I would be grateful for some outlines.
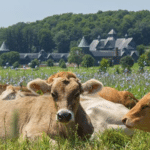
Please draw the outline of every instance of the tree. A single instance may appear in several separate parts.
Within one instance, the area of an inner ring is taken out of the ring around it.
[[[125,70],[125,68],[129,69],[127,70],[130,71],[132,66],[133,66],[134,62],[134,59],[130,56],[124,56],[126,57],[122,57],[120,60],[120,63],[123,69]]]
[[[139,66],[139,70],[142,71],[144,71],[144,67],[146,64],[146,54],[142,54],[139,58],[137,62]]]
[[[8,63],[10,64],[8,65],[12,65],[15,61],[16,62],[17,59],[19,62],[20,57],[18,52],[12,52],[14,51],[10,52],[4,53],[0,55],[0,64],[1,66],[5,66],[7,62]]]
[[[41,48],[42,48],[47,52],[52,52],[52,48],[54,47],[54,43],[52,39],[52,36],[50,30],[46,29],[41,29],[39,35],[39,40]]]
[[[71,49],[69,54],[68,61],[69,63],[73,63],[77,64],[77,65],[79,69],[79,66],[82,61],[84,54],[82,51],[82,49],[78,47],[74,47],[72,48]]]
[[[94,66],[95,59],[91,56],[92,55],[87,54],[83,57],[83,60],[81,64],[83,67],[88,67],[86,68]]]
[[[31,61],[30,66],[31,68],[35,68],[36,65],[38,68],[39,65],[39,61],[36,59],[35,59]]]
[[[108,70],[109,64],[109,60],[104,58],[102,58],[102,60],[100,62],[100,71],[106,72],[107,68]]]
[[[149,66],[150,66],[150,51],[147,51],[143,54],[147,55],[145,56],[146,58],[145,62],[146,60],[146,65]]]
[[[141,55],[145,52],[145,47],[142,43],[140,46],[139,44],[136,48],[140,56]]]
[[[65,62],[64,59],[61,58],[59,61],[59,67],[60,67],[62,62]]]
[[[20,65],[18,61],[17,60],[14,64],[13,62],[13,67],[16,68],[18,68]]]
[[[66,68],[67,67],[64,60],[62,60],[60,66],[62,68]]]
[[[57,32],[57,33],[54,38],[54,39],[56,46],[57,49],[59,53],[67,53],[69,51],[69,47],[70,43],[68,35],[63,31],[61,31]]]
[[[54,66],[54,63],[52,59],[48,59],[47,62],[47,66],[50,66],[48,67]]]

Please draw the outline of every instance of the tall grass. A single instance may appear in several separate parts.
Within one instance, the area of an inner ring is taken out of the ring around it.
[[[62,69],[58,67],[47,67],[39,68],[39,70],[31,70],[33,69],[25,70],[21,69],[16,71],[17,70],[5,69],[0,69],[0,83],[5,83],[14,85],[18,85],[22,82],[24,86],[30,81],[37,78],[47,79],[51,75],[60,71],[70,71],[74,72],[81,81],[84,82],[92,78],[100,80],[104,85],[104,86],[108,86],[113,87],[119,90],[127,90],[134,94],[136,98],[140,99],[142,97],[149,92],[150,86],[150,72],[149,67],[145,67],[145,73],[138,73],[138,65],[134,64],[132,68],[132,74],[123,74],[125,73],[117,74],[115,72],[115,67],[109,68],[107,73],[99,73],[99,67],[83,68],[72,68],[70,67],[66,69]],[[141,149],[145,150],[150,149],[150,134],[142,131],[136,130],[132,137],[128,137],[121,132],[121,130],[117,130],[110,129],[112,130],[106,130],[103,134],[99,133],[97,138],[90,140],[81,141],[76,135],[75,138],[64,139],[60,137],[56,139],[56,144],[50,143],[48,138],[43,134],[42,138],[35,141],[26,141],[26,140],[21,143],[18,142],[18,140],[14,140],[11,138],[0,139],[0,150],[8,149],[11,150],[46,150],[50,149],[67,150],[97,150],[109,149],[136,150]],[[14,112],[14,118],[12,124],[12,133],[13,137],[17,136],[18,131],[17,128],[17,112]]]

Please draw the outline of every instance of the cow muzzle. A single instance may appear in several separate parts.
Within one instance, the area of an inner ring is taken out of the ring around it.
[[[66,109],[62,109],[60,110],[59,110],[56,116],[56,120],[62,123],[69,123],[70,121],[74,121],[74,115],[72,111]]]

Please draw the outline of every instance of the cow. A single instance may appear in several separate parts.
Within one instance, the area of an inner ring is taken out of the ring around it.
[[[92,136],[93,138],[96,134],[96,133],[105,131],[107,129],[114,128],[112,129],[117,129],[122,128],[125,134],[129,136],[133,135],[134,131],[129,129],[122,123],[121,119],[125,114],[129,112],[129,109],[122,105],[123,104],[114,103],[110,101],[106,100],[102,98],[97,95],[82,95],[80,96],[82,100],[81,103],[82,106],[90,118],[92,123],[94,127],[94,132]]]
[[[28,87],[21,86],[17,86],[7,85],[6,89],[1,93],[0,98],[2,100],[13,100],[21,97],[28,96],[37,96],[37,93],[36,95],[31,92],[31,91],[26,88]]]
[[[133,94],[127,91],[119,91],[113,88],[109,87],[103,87],[101,91],[99,91],[98,95],[103,98],[107,100],[115,103],[119,103],[124,105],[125,107],[130,108],[134,107],[138,101],[139,100],[135,98]],[[47,83],[51,83],[53,80],[53,78],[61,77],[72,78],[70,77],[76,78],[76,75],[74,73],[70,72],[59,72],[49,77],[46,81]],[[90,94],[90,91],[87,93],[85,94]]]
[[[119,91],[113,88],[109,87],[103,87],[103,89],[102,90],[98,92],[98,95],[107,100],[115,103],[119,103],[124,105],[125,107],[129,108],[133,108],[136,104],[138,101],[134,96],[133,94],[127,91]]]
[[[35,139],[41,136],[44,131],[52,140],[54,137],[59,135],[67,138],[68,136],[73,134],[74,131],[77,131],[79,137],[84,138],[84,137],[89,138],[93,132],[94,129],[90,119],[84,110],[80,103],[80,94],[84,92],[93,91],[93,93],[97,92],[102,89],[102,83],[94,79],[89,80],[86,82],[81,84],[77,78],[72,78],[66,79],[68,78],[57,77],[59,78],[53,78],[53,81],[49,84],[44,80],[40,79],[36,79],[32,81],[27,84],[27,88],[34,94],[39,96],[27,96],[19,98],[10,101],[0,100],[0,123],[1,121],[0,128],[0,137],[10,136],[11,132],[11,128],[13,112],[17,112],[18,116],[18,136],[22,137],[23,139],[27,138],[31,139]],[[37,94],[40,90],[44,95]],[[78,131],[77,128],[78,125]]]
[[[123,116],[122,121],[128,128],[134,128],[149,132],[150,132],[150,93],[147,94],[132,108],[127,114]]]
[[[6,84],[0,84],[0,96],[4,90],[5,91],[7,86],[9,85]]]

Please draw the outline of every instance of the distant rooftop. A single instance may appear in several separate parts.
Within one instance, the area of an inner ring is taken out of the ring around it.
[[[0,48],[0,51],[9,51],[9,50],[6,45],[5,42],[3,42]]]
[[[77,46],[80,47],[89,47],[89,45],[85,39],[84,36],[83,37],[79,45]]]

